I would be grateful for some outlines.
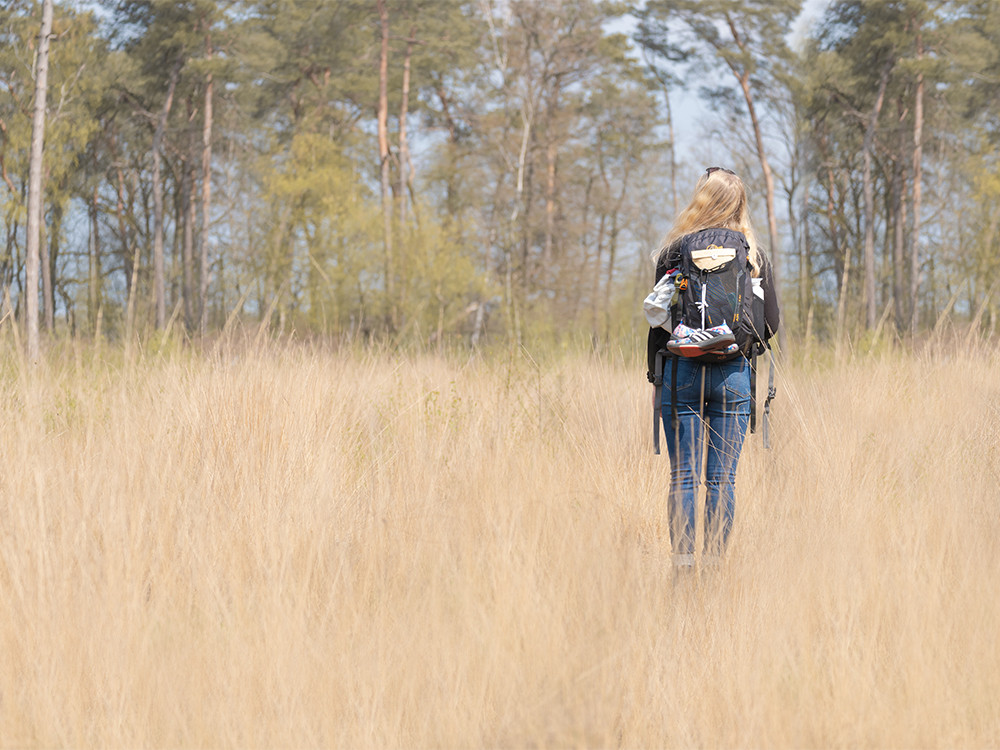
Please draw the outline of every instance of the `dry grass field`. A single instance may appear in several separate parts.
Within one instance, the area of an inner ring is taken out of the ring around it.
[[[144,354],[127,363],[121,352],[66,347],[30,371],[7,344],[0,375],[0,744],[6,747],[447,747],[987,748],[1000,746],[1000,353],[860,356],[843,363],[788,364],[780,375],[770,452],[753,436],[740,465],[735,532],[726,565],[692,580],[672,581],[665,522],[668,463],[651,453],[650,392],[642,365],[628,357],[409,357],[324,351],[302,345],[209,354]]]

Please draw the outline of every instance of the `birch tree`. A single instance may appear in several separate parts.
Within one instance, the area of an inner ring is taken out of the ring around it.
[[[53,15],[52,0],[43,0],[41,28],[38,39],[33,115],[27,211],[27,217],[25,306],[27,354],[30,362],[35,363],[39,357],[38,279],[39,273],[40,228],[42,217],[42,183],[49,47]]]

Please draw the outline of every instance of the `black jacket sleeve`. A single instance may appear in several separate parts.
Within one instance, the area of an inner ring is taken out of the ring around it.
[[[656,352],[665,348],[670,338],[671,332],[659,327],[655,328],[650,327],[647,340],[647,379],[652,383],[654,378],[655,358]],[[669,268],[676,264],[676,247],[659,259],[656,267],[654,285],[664,276]]]
[[[780,310],[773,275],[773,269],[769,258],[763,251],[759,250],[761,262],[761,276],[764,295],[764,310],[767,329],[767,339],[771,338],[777,331],[780,324]]]

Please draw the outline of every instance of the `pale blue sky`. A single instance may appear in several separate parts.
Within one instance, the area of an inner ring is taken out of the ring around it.
[[[793,40],[804,34],[810,24],[816,20],[831,0],[804,0],[802,12],[793,26],[792,35]]]

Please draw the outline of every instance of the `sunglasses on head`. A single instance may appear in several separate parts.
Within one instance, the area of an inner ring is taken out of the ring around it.
[[[710,167],[706,169],[706,175],[711,176],[714,172],[721,171],[727,174],[735,176],[735,174],[732,170],[715,166],[717,167]]]

